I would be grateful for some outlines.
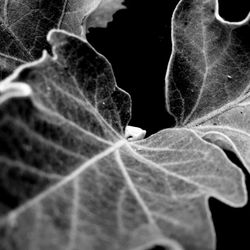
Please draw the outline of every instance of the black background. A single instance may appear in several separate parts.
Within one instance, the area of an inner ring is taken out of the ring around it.
[[[172,117],[167,114],[165,106],[164,80],[167,66],[171,51],[171,39],[170,35],[171,27],[171,17],[178,0],[125,0],[126,9],[118,12],[114,17],[114,21],[108,25],[108,29],[91,29],[88,38],[89,42],[102,54],[107,57],[112,64],[117,81],[119,87],[127,91],[131,95],[133,103],[132,110],[132,117],[130,125],[137,126],[147,130],[147,136],[160,130],[174,126],[174,121]],[[249,239],[250,235],[250,204],[242,208],[232,208],[214,199],[210,199],[209,202],[216,231],[217,237],[217,250],[250,250],[250,244]],[[220,15],[225,19],[229,21],[239,21],[246,17],[250,9],[250,0],[244,0],[230,1],[228,0],[220,0]],[[239,167],[243,167],[237,159],[232,153],[227,152],[232,161],[236,162]],[[247,175],[247,185],[250,187],[249,177]]]

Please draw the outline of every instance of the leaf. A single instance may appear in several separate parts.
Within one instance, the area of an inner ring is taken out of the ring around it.
[[[36,0],[29,0],[23,1],[19,0],[15,1],[4,0],[0,0],[0,32],[1,36],[0,43],[0,79],[4,78],[12,72],[18,66],[24,63],[33,61],[41,56],[44,49],[49,50],[50,47],[46,40],[47,33],[53,28],[62,29],[73,33],[80,36],[82,32],[82,28],[81,25],[84,18],[97,8],[101,0],[58,0],[54,1]]]
[[[100,27],[104,28],[107,27],[108,23],[112,21],[113,19],[113,15],[119,10],[127,8],[123,5],[121,4],[125,1],[123,0],[102,0],[100,4],[91,15],[89,15],[86,19],[86,28],[87,30],[92,27]]]
[[[239,23],[233,23],[227,22],[220,17],[218,13],[218,0],[212,0],[207,1],[182,0],[178,5],[174,13],[172,26],[173,38],[173,50],[167,74],[166,83],[168,110],[175,116],[178,126],[185,126],[193,129],[207,140],[223,148],[232,150],[238,155],[250,172],[250,136],[249,117],[250,61],[250,13],[246,19]]]
[[[217,5],[217,0],[181,0],[174,13],[172,26],[173,38],[173,50],[167,74],[167,102],[169,111],[175,116],[178,125],[196,124],[209,119],[209,118],[230,108],[244,99],[246,99],[248,95],[250,76],[250,48],[249,44],[250,40],[249,33],[250,32],[249,19],[250,15],[244,22],[238,24],[226,22],[219,17]]]
[[[110,64],[84,40],[59,30],[54,30],[49,33],[48,40],[53,48],[53,58],[45,52],[40,60],[20,67],[15,73],[0,84],[0,160],[1,164],[0,175],[0,249],[57,249],[110,250],[119,249],[123,250],[140,249],[159,243],[170,249],[211,250],[215,246],[214,232],[208,207],[207,200],[211,195],[234,207],[241,206],[246,203],[246,189],[242,172],[229,161],[221,149],[201,139],[189,129],[169,129],[161,131],[144,140],[129,142],[124,137],[124,130],[130,118],[130,96],[117,87]]]
[[[250,139],[249,114],[250,110],[249,103],[244,101],[230,109],[216,116],[202,124],[202,126],[197,126],[195,129],[203,138],[212,143],[217,144],[218,139],[220,142],[218,146],[224,149],[227,149],[236,153],[250,173]]]

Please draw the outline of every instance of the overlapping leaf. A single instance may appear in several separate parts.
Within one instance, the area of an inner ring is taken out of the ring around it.
[[[115,0],[107,2],[106,0],[55,0],[51,1],[39,0],[18,1],[0,0],[0,78],[1,80],[7,76],[18,66],[24,63],[33,61],[41,57],[43,49],[49,50],[50,47],[46,40],[47,33],[53,28],[56,28],[65,30],[80,36],[84,35],[82,27],[83,20],[89,16],[92,26],[98,27],[98,25],[104,26],[98,22],[99,18],[104,23],[110,20],[113,13],[120,8]],[[94,11],[93,15],[93,19],[91,13]],[[88,25],[84,28],[88,29]],[[112,12],[109,8],[113,10]]]
[[[230,150],[235,152],[241,160],[248,170],[250,172],[250,117],[249,118],[250,111],[249,102],[245,101],[231,108],[231,109],[216,116],[203,123],[202,125],[195,128],[195,131],[201,135],[204,139],[208,141],[216,144],[222,148]]]
[[[232,23],[224,21],[218,14],[218,0],[182,0],[176,8],[173,18],[173,51],[167,74],[167,101],[169,111],[174,115],[179,126],[187,125],[188,127],[193,128],[198,132],[202,131],[202,135],[206,134],[204,138],[224,148],[229,148],[235,151],[243,161],[246,167],[250,170],[250,153],[249,100],[250,76],[250,15],[243,21],[239,23]],[[199,128],[195,127],[199,124]]]
[[[0,248],[5,250],[14,249],[109,249],[138,249],[158,243],[171,249],[210,250],[214,248],[214,233],[207,203],[208,196],[215,197],[232,206],[240,206],[246,203],[246,194],[242,172],[230,162],[219,148],[202,140],[192,131],[185,129],[172,129],[164,130],[144,140],[130,143],[122,135],[130,117],[130,97],[116,86],[111,67],[104,57],[100,55],[85,41],[61,31],[52,31],[49,35],[49,41],[53,47],[54,58],[45,53],[41,60],[22,67],[13,75],[0,84],[1,95],[0,100],[0,194]]]

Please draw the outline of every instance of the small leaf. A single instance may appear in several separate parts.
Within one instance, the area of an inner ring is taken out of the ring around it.
[[[101,0],[56,0],[51,1],[39,0],[33,0],[23,1],[19,0],[15,1],[4,0],[0,0],[0,32],[1,36],[0,41],[0,79],[4,78],[8,75],[18,66],[24,63],[40,58],[44,49],[50,50],[50,47],[46,40],[47,33],[53,28],[62,29],[73,33],[80,36],[82,32],[82,20],[94,10],[99,4]]]
[[[86,19],[86,30],[87,30],[92,27],[100,27],[104,28],[107,27],[108,23],[112,21],[113,20],[113,16],[118,10],[125,9],[125,6],[121,4],[125,1],[123,0],[102,0],[100,4],[91,15],[89,15]]]
[[[246,202],[246,189],[242,172],[228,160],[221,149],[203,140],[189,129],[170,129],[164,130],[144,140],[130,142],[125,139],[124,131],[130,118],[130,96],[117,87],[110,64],[84,40],[65,32],[53,30],[47,38],[53,47],[53,57],[45,53],[39,61],[20,67],[15,73],[0,84],[0,167],[0,249],[33,249],[71,249],[130,250],[160,244],[174,250],[213,250],[215,243],[214,232],[208,207],[207,199],[212,196],[234,207],[243,206]]]

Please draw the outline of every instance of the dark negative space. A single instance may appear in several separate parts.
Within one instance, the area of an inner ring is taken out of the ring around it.
[[[126,9],[118,12],[114,17],[114,21],[110,23],[107,29],[92,29],[88,35],[89,42],[101,53],[106,56],[111,63],[117,80],[118,86],[127,91],[131,95],[133,104],[132,109],[132,118],[130,125],[137,126],[147,130],[147,136],[148,136],[162,129],[174,126],[174,119],[166,112],[165,103],[164,79],[168,62],[171,52],[171,17],[178,0],[158,0],[156,4],[151,1],[136,0],[125,0]],[[209,203],[217,236],[217,250],[226,250],[235,249],[245,250],[249,244],[248,237],[248,231],[244,229],[250,220],[250,205],[240,208],[232,208],[214,199],[210,199]],[[230,1],[224,0],[220,0],[220,15],[225,19],[229,21],[240,21],[246,17],[250,8],[250,0],[244,0]],[[229,158],[243,170],[246,175],[248,190],[250,186],[250,180],[248,175],[238,158],[232,153],[227,151],[226,153]],[[146,250],[167,250],[162,246],[158,245]]]

